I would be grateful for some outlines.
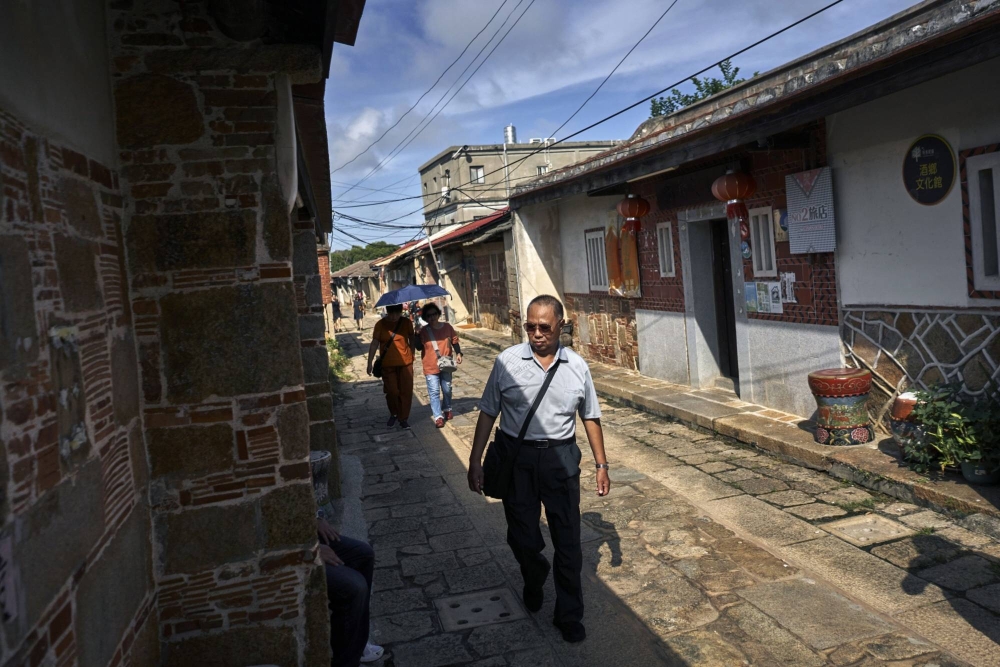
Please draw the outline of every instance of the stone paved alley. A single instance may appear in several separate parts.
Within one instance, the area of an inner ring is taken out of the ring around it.
[[[703,665],[999,665],[1000,545],[991,537],[960,527],[953,518],[877,495],[689,427],[602,401],[613,488],[607,499],[594,495],[592,467],[583,466],[584,578],[588,639],[580,645],[566,645],[550,622],[553,593],[550,579],[542,612],[529,615],[520,604],[521,577],[506,545],[502,505],[467,491],[466,468],[479,397],[496,352],[467,341],[465,362],[454,378],[456,419],[440,431],[431,424],[422,375],[417,377],[411,432],[385,429],[386,412],[379,383],[363,374],[368,338],[354,333],[337,336],[351,358],[353,379],[339,384],[336,416],[347,478],[364,479],[342,505],[344,532],[366,532],[378,556],[373,602],[373,640],[387,647],[383,664],[397,667],[476,666]],[[478,625],[475,614],[507,614]],[[471,620],[450,618],[472,606]]]

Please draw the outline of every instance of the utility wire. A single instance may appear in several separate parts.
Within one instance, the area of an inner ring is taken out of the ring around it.
[[[460,53],[441,73],[430,87],[388,128],[376,139],[372,142],[363,150],[346,162],[331,171],[331,175],[347,166],[363,155],[382,139],[404,119],[441,80],[445,75],[464,55],[471,46],[493,21],[509,0],[503,0],[495,12],[487,22],[466,45]]]
[[[414,139],[436,118],[440,111],[444,109],[475,75],[482,66],[490,57],[496,49],[506,38],[520,20],[534,4],[535,0],[531,0],[523,12],[518,17],[507,31],[494,46],[473,72],[461,85],[452,97],[448,99],[445,103],[426,124],[421,125],[438,105],[465,74],[472,65],[500,32],[516,11],[523,4],[524,0],[519,0],[518,3],[490,39],[486,43],[473,59],[466,67],[449,89],[443,94],[428,113],[424,117],[390,152],[386,157],[382,160],[367,174],[354,185],[358,185],[364,182],[389,162]],[[352,190],[354,186],[339,194],[342,197]],[[404,145],[403,146],[403,142],[408,142]]]
[[[562,143],[600,125],[658,96],[663,94],[693,78],[699,76],[718,66],[723,62],[730,60],[782,34],[843,2],[845,0],[833,0],[832,2],[738,50],[666,87],[653,93],[566,136],[551,143],[543,145],[522,158],[509,164],[508,169],[524,161],[549,147]],[[490,175],[502,171],[503,166],[483,175]],[[435,201],[439,202],[445,196],[441,196]],[[444,207],[438,206],[432,213]],[[468,186],[466,182],[459,187]],[[418,211],[427,207],[423,205]]]

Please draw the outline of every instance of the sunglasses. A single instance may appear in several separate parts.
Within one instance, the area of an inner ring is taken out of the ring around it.
[[[529,333],[533,333],[537,330],[543,334],[548,334],[552,332],[554,328],[550,325],[545,323],[538,324],[530,323],[525,323],[524,326],[525,331]]]

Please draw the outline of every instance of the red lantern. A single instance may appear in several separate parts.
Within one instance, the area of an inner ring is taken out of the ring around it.
[[[712,184],[712,193],[719,200],[727,203],[734,200],[745,200],[751,197],[756,191],[756,184],[754,180],[750,175],[740,172],[734,172],[731,170],[726,174],[720,177]]]
[[[627,221],[632,220],[637,220],[649,212],[650,206],[646,200],[634,194],[630,194],[618,204],[617,209],[620,215],[622,215]]]

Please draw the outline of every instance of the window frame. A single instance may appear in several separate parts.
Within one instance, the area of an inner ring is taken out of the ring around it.
[[[499,280],[500,272],[499,265],[499,261],[497,253],[490,253],[489,257],[490,261],[490,275],[491,281],[495,282]]]
[[[668,221],[659,223],[655,227],[657,246],[659,267],[659,277],[670,278],[676,277],[676,265],[674,255],[672,223]],[[666,230],[666,248],[664,248],[662,237],[663,230]],[[669,270],[665,270],[664,262],[665,256],[666,249],[666,257],[669,261]]]
[[[967,189],[969,204],[969,218],[971,233],[973,276],[973,288],[978,291],[1000,291],[1000,270],[996,276],[986,276],[984,270],[984,245],[982,219],[982,206],[979,173],[987,169],[992,170],[994,219],[994,226],[1000,232],[1000,152],[992,152],[967,157],[965,161],[966,176],[968,185]],[[997,251],[1000,258],[1000,233],[997,234]]]
[[[773,226],[773,210],[771,206],[750,209],[748,213],[752,254],[753,276],[758,277],[778,277],[775,236]],[[763,227],[766,231],[768,248],[770,252],[770,268],[763,267],[761,264],[763,257],[761,253],[761,241],[759,233]],[[766,216],[767,222],[763,226],[760,222],[761,216]]]
[[[536,176],[540,176],[548,173],[549,165],[536,165]]]
[[[589,291],[608,293],[609,287],[605,246],[605,233],[603,229],[585,230],[585,254],[587,261],[587,268]],[[594,281],[594,272],[599,268],[603,270],[603,276],[596,276],[599,278],[603,277],[603,283]],[[592,251],[596,253],[596,257],[591,256]]]
[[[485,171],[483,166],[473,165],[469,167],[470,171],[470,184],[485,184]]]

